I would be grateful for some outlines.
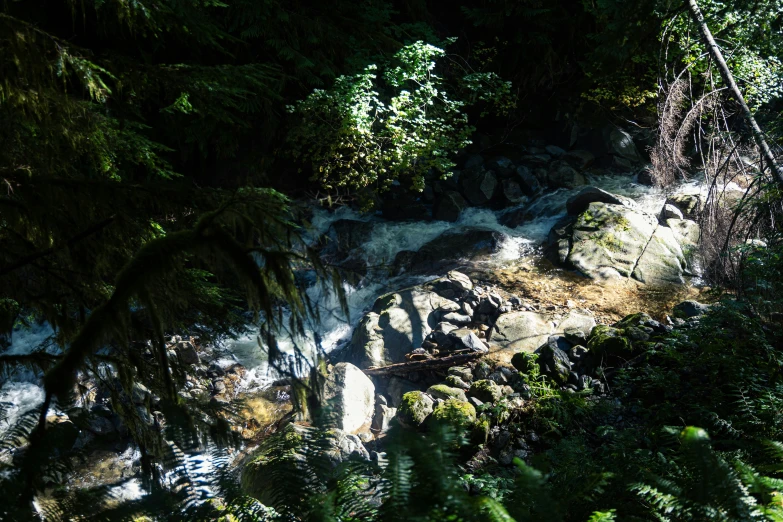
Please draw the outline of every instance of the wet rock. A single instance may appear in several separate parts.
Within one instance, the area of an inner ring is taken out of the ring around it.
[[[356,366],[346,363],[338,363],[329,375],[324,386],[323,396],[328,418],[326,426],[337,428],[349,433],[355,433],[361,430],[365,432],[370,423],[374,414],[375,396],[375,388],[371,380]]]
[[[656,182],[652,168],[653,167],[646,167],[639,171],[636,178],[637,182],[641,185],[650,186],[655,186]]]
[[[549,185],[554,188],[565,188],[572,189],[586,184],[586,178],[574,169],[565,161],[555,161],[550,165],[547,177]]]
[[[488,228],[470,227],[451,228],[426,244],[410,257],[399,267],[406,268],[412,273],[431,273],[454,267],[462,261],[470,261],[483,259],[500,251],[504,238],[502,233]],[[397,259],[394,265],[398,265]]]
[[[527,200],[527,198],[519,183],[512,179],[503,179],[501,185],[501,193],[504,204],[517,205]]]
[[[461,194],[455,191],[447,191],[438,200],[435,205],[433,213],[434,219],[439,220],[453,222],[457,221],[462,212],[468,205],[468,204]]]
[[[475,205],[483,205],[489,202],[493,197],[497,184],[497,178],[493,172],[479,167],[465,170],[461,173],[459,181],[461,191],[466,200]]]
[[[412,391],[404,394],[398,411],[397,416],[401,423],[410,427],[419,427],[433,411],[434,402],[431,397],[420,391]]]
[[[525,166],[519,166],[516,170],[516,179],[523,193],[528,196],[533,196],[539,192],[541,188],[539,181],[531,172],[529,168]]]
[[[631,136],[624,130],[618,128],[614,128],[607,133],[605,145],[609,153],[635,163],[641,161],[641,157],[635,145]]]
[[[360,253],[362,245],[370,239],[373,227],[372,223],[364,221],[344,219],[333,222],[327,233],[319,242],[324,245],[321,251],[321,256],[324,261],[361,274],[365,274],[367,269],[366,264]]]
[[[543,249],[545,257],[556,265],[569,267],[568,258],[572,245],[573,228],[577,218],[570,216],[565,216],[558,220],[549,232]]]
[[[588,209],[590,203],[597,202],[626,206],[630,208],[638,208],[636,204],[627,198],[615,195],[593,186],[587,186],[578,193],[567,200],[566,207],[568,214],[573,215],[578,215]]]

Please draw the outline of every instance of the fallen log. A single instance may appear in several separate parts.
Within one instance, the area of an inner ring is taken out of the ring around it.
[[[366,375],[373,376],[379,376],[422,371],[441,369],[468,362],[480,357],[487,353],[476,352],[468,353],[416,361],[404,362],[381,367],[371,367],[363,370]]]

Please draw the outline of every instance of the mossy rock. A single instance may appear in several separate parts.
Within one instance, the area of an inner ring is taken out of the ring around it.
[[[468,401],[464,391],[458,388],[448,386],[444,384],[438,384],[430,387],[427,391],[428,394],[434,398],[446,400],[453,399],[457,399],[461,401]]]
[[[281,461],[287,462],[292,467],[301,465],[297,453],[303,442],[304,438],[300,428],[293,424],[289,424],[286,428],[272,435],[263,441],[251,461],[242,468],[241,486],[244,493],[257,499],[264,504],[272,505],[274,499],[270,497],[272,489],[272,481],[277,479],[270,476],[269,470],[272,466],[279,470]]]
[[[469,382],[471,381],[466,381],[456,375],[448,375],[444,381],[447,386],[460,389],[461,390],[468,390],[470,386]]]
[[[478,380],[472,384],[467,394],[469,396],[474,397],[485,403],[491,403],[496,402],[504,396],[502,390],[495,382],[488,380]]]
[[[400,406],[397,413],[398,420],[403,424],[412,427],[417,427],[421,425],[432,412],[434,403],[432,399],[422,391],[411,391],[403,395]]]
[[[437,422],[446,423],[463,429],[468,428],[475,424],[477,417],[476,411],[473,405],[467,402],[456,399],[448,399],[436,407],[430,416],[429,422]]]
[[[592,330],[587,347],[591,354],[594,354],[599,361],[602,357],[627,357],[633,354],[634,349],[631,340],[623,336],[623,330],[605,325],[598,325]]]
[[[491,425],[489,419],[484,416],[476,421],[471,430],[471,434],[470,439],[475,444],[486,444],[488,441]]]
[[[469,367],[461,366],[455,366],[448,369],[448,374],[458,377],[464,381],[468,383],[472,382],[473,376],[471,369]]]
[[[520,372],[526,374],[530,373],[537,363],[537,355],[526,352],[518,352],[511,358],[511,362],[512,366]]]
[[[652,320],[651,316],[643,312],[632,314],[625,317],[613,325],[616,328],[623,329],[629,327],[639,327],[644,325]]]

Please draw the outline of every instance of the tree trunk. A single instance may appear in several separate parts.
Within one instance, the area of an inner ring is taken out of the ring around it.
[[[727,65],[719,48],[712,35],[700,10],[696,0],[687,0],[691,16],[698,26],[708,51],[715,62],[724,81],[727,85],[741,108],[744,117],[750,126],[755,140],[761,151],[762,155],[768,164],[777,182],[783,186],[783,171],[777,163],[771,150],[765,139],[762,131],[752,114]]]

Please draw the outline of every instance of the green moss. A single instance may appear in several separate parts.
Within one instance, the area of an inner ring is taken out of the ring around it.
[[[432,412],[433,408],[433,401],[421,391],[412,391],[403,395],[401,403],[398,412],[398,418],[404,424],[415,427],[421,425]]]
[[[602,325],[598,325],[592,331],[587,346],[588,350],[596,356],[598,360],[603,357],[608,356],[610,357],[615,356],[619,357],[628,356],[633,353],[633,347],[631,341],[623,336],[622,330],[610,326]]]
[[[457,388],[461,390],[465,388],[466,386],[469,387],[469,381],[466,381],[460,377],[456,375],[448,375],[445,380],[446,385],[450,387]]]
[[[434,398],[438,398],[446,400],[453,399],[457,399],[463,401],[467,400],[464,391],[458,388],[453,388],[443,384],[439,384],[430,387],[426,392]]]
[[[502,398],[502,391],[498,385],[495,382],[487,380],[480,380],[473,383],[470,388],[467,395],[474,397],[483,402],[496,402]]]
[[[430,416],[431,422],[444,422],[457,427],[467,428],[473,425],[476,421],[476,411],[473,405],[467,402],[456,399],[448,399],[442,403],[434,410]]]
[[[273,500],[270,496],[270,478],[269,469],[280,465],[281,461],[290,461],[290,466],[295,466],[297,459],[297,451],[302,445],[304,438],[293,424],[289,424],[286,428],[272,435],[263,441],[252,461],[242,468],[241,485],[244,493],[258,499],[265,504],[270,504]]]
[[[653,319],[646,313],[642,312],[629,315],[625,317],[621,320],[614,324],[614,327],[622,329],[631,326],[639,326]]]
[[[485,417],[482,417],[475,422],[471,431],[471,441],[475,444],[485,444],[487,443],[491,426],[489,419]]]
[[[538,355],[525,352],[521,352],[514,354],[510,361],[513,367],[522,373],[527,374],[534,368],[537,363]]]

